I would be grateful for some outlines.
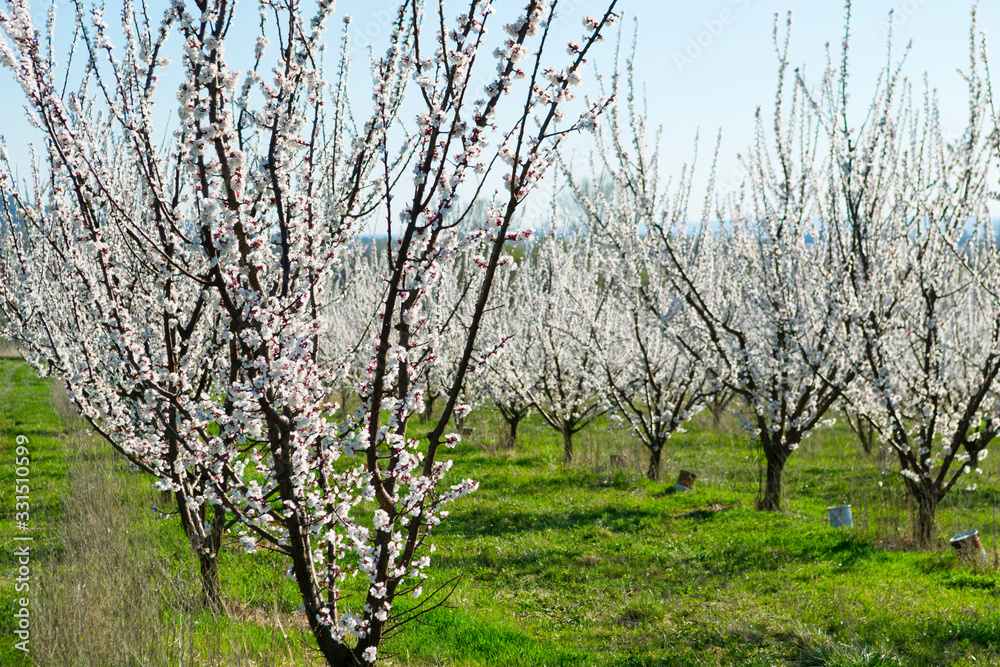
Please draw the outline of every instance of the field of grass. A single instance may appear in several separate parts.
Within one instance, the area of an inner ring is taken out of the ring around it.
[[[815,435],[788,463],[785,513],[763,514],[754,509],[759,477],[758,455],[732,422],[713,430],[704,414],[664,452],[662,483],[645,481],[642,448],[608,423],[597,423],[577,437],[578,462],[563,466],[559,437],[535,420],[528,420],[513,451],[495,447],[502,429],[494,414],[484,410],[468,418],[476,432],[454,451],[454,476],[480,480],[480,491],[458,503],[438,530],[431,585],[461,576],[448,604],[389,640],[381,653],[389,665],[611,665],[1000,665],[1000,583],[997,542],[1000,525],[1000,467],[990,458],[974,490],[956,492],[939,510],[939,549],[920,553],[909,548],[909,508],[898,477],[887,463],[861,455],[850,434],[840,427]],[[0,665],[320,665],[304,627],[293,582],[283,576],[285,565],[265,554],[245,555],[227,543],[221,563],[228,614],[216,617],[198,609],[197,566],[175,521],[156,519],[150,507],[160,501],[147,479],[129,471],[73,419],[72,411],[20,362],[0,359],[0,456],[4,571],[0,580]],[[32,446],[33,564],[40,588],[32,600],[32,664],[11,648],[13,595],[12,446],[18,434],[28,435]],[[989,552],[988,563],[961,564],[947,546],[947,536],[977,527]],[[826,506],[851,502],[856,528],[836,530],[826,525]],[[694,493],[673,493],[673,481],[681,468],[699,473]],[[611,454],[625,455],[626,468],[611,467]]]

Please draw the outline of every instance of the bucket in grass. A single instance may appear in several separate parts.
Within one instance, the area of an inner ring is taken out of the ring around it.
[[[978,534],[978,530],[972,530],[951,538],[950,543],[956,550],[960,558],[966,559],[970,559],[978,557],[984,560],[988,557]]]
[[[692,491],[695,482],[697,478],[697,474],[682,469],[679,473],[675,488],[679,492],[688,492]]]
[[[836,528],[847,527],[853,527],[853,522],[851,505],[840,505],[838,506],[828,507],[829,526]]]

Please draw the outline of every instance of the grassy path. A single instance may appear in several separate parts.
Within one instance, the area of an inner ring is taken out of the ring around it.
[[[61,453],[59,439],[64,430],[62,422],[52,408],[50,382],[37,378],[31,368],[19,360],[0,358],[0,490],[0,546],[2,550],[0,582],[0,664],[7,665],[29,664],[30,655],[14,647],[14,643],[22,640],[14,636],[15,611],[19,611],[22,598],[31,602],[28,606],[31,640],[25,647],[34,651],[40,565],[55,560],[59,547],[53,531],[61,510],[61,497],[65,484],[65,461]],[[15,451],[18,444],[27,447],[30,460],[28,482],[30,488],[27,528],[20,529],[15,514],[15,471]],[[22,549],[26,544],[29,549],[29,576],[18,581],[21,556],[15,556],[15,550]],[[31,541],[18,541],[15,537],[32,537]]]

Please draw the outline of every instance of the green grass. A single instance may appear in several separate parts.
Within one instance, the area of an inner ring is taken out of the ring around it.
[[[48,528],[58,520],[61,504],[60,494],[65,487],[65,462],[59,451],[59,437],[63,430],[63,424],[53,410],[49,382],[38,379],[31,368],[18,360],[0,358],[0,500],[0,543],[2,547],[0,584],[0,665],[30,664],[23,652],[14,648],[14,610],[21,608],[14,603],[26,595],[32,600],[37,592],[39,566],[59,557],[59,545]],[[28,530],[19,530],[15,520],[15,450],[17,436],[27,437],[26,447],[30,450],[30,516]],[[24,543],[15,540],[16,535],[33,537],[30,544],[31,591],[17,593],[15,577],[18,564],[13,551]],[[37,610],[32,604],[29,609],[33,616]]]
[[[602,420],[576,439],[577,463],[562,465],[560,437],[533,418],[524,424],[515,451],[495,448],[502,426],[494,414],[481,411],[468,419],[477,432],[452,452],[455,476],[480,480],[480,491],[458,502],[434,535],[433,574],[424,590],[460,576],[449,602],[387,641],[381,653],[394,665],[605,665],[611,667],[650,665],[1000,665],[1000,582],[996,560],[1000,492],[996,459],[989,459],[975,491],[956,493],[941,506],[939,549],[921,552],[908,548],[909,508],[897,474],[879,472],[880,462],[860,455],[850,434],[838,427],[818,434],[790,459],[786,475],[786,512],[766,515],[753,509],[759,476],[758,456],[731,422],[716,433],[700,418],[664,452],[662,483],[644,480],[645,451],[625,434]],[[157,652],[165,664],[314,664],[293,583],[283,576],[285,564],[266,553],[249,556],[225,546],[221,564],[230,616],[218,618],[184,605],[197,597],[196,565],[175,522],[144,519],[156,497],[143,477],[120,471],[121,497],[137,506],[132,550],[159,597],[153,612],[159,629]],[[0,361],[0,450],[9,471],[7,448],[17,429],[27,429],[40,458],[31,473],[54,494],[46,522],[58,522],[64,467],[81,465],[61,442],[62,425],[52,413],[47,384],[35,382],[20,363]],[[978,526],[991,557],[989,564],[960,564],[945,542],[947,536]],[[40,563],[70,587],[74,554],[63,539],[39,554]],[[856,529],[835,531],[825,524],[827,505],[852,503]],[[673,493],[673,480],[681,467],[700,474],[693,494]],[[626,455],[627,468],[612,468],[610,454]],[[3,505],[4,539],[11,535],[7,504]]]
[[[437,532],[437,573],[442,579],[463,574],[452,609],[434,616],[434,626],[401,637],[389,647],[416,664],[657,665],[719,664],[872,665],[1000,664],[1000,588],[995,561],[998,502],[996,466],[986,470],[976,491],[957,493],[940,508],[940,549],[924,553],[908,549],[909,509],[898,479],[858,453],[851,435],[836,428],[811,440],[790,461],[786,479],[786,513],[768,515],[753,510],[757,484],[757,457],[738,432],[715,433],[699,420],[664,453],[662,484],[643,480],[644,458],[642,448],[605,424],[597,424],[576,442],[582,463],[566,468],[559,463],[560,445],[557,435],[534,420],[526,423],[515,453],[492,449],[501,428],[492,415],[472,419],[478,437],[455,452],[457,474],[481,480],[480,491],[461,502]],[[989,567],[963,565],[948,549],[945,538],[969,526],[978,526],[993,558]],[[825,524],[827,506],[851,501],[859,529],[834,531]],[[670,488],[679,468],[699,472],[695,494],[676,494]],[[488,658],[472,650],[485,632],[493,639]],[[627,454],[630,470],[611,469],[610,454]]]

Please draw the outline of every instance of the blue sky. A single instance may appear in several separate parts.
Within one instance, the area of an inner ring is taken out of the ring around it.
[[[843,2],[792,0],[735,0],[669,1],[619,0],[618,9],[626,15],[625,31],[631,31],[633,15],[639,18],[637,77],[646,84],[650,125],[663,125],[663,166],[673,174],[691,157],[694,134],[700,127],[705,151],[721,127],[724,136],[719,178],[723,183],[738,176],[735,154],[750,143],[755,108],[769,109],[774,96],[776,62],[771,40],[774,13],[794,12],[790,58],[818,79],[824,64],[824,45],[830,41],[838,50],[845,18]],[[925,71],[940,94],[944,124],[958,132],[963,125],[966,106],[963,84],[956,70],[967,66],[971,3],[936,0],[856,0],[852,13],[852,95],[859,108],[870,96],[877,75],[885,60],[887,16],[895,8],[895,46],[900,51],[909,40],[913,41],[905,70],[912,79],[920,79]],[[0,131],[4,136],[13,161],[21,170],[27,166],[27,142],[34,136],[23,119],[21,95],[7,72],[0,71]],[[378,41],[387,34],[388,18],[396,0],[340,0],[336,13],[353,15],[351,30],[356,45]],[[603,4],[594,0],[560,0],[566,19],[560,23],[561,40],[577,38],[581,31],[580,18],[585,14],[600,14]],[[1000,3],[987,3],[980,8],[980,29],[1000,34]],[[599,69],[609,72],[611,47],[592,59]],[[513,0],[499,0],[499,13],[505,16],[508,4],[522,4]],[[70,20],[69,2],[59,1],[64,21]],[[361,77],[368,70],[361,61],[354,66]],[[150,0],[151,7],[165,6],[165,0]],[[46,4],[40,4],[35,14],[42,17]],[[341,27],[336,20],[330,37]],[[253,21],[254,9],[245,5]],[[448,3],[457,11],[461,3]]]
[[[772,107],[776,78],[776,62],[771,36],[775,13],[794,12],[790,56],[793,65],[804,65],[811,80],[818,80],[825,63],[824,45],[829,41],[837,55],[843,34],[845,13],[843,2],[778,0],[716,0],[697,2],[633,2],[623,5],[639,16],[638,74],[647,82],[650,121],[664,126],[664,146],[668,164],[679,164],[689,155],[692,135],[698,126],[712,138],[720,126],[723,131],[723,158],[719,176],[723,182],[736,166],[733,155],[750,144],[755,109],[760,105],[768,113]],[[876,78],[886,59],[888,11],[894,9],[893,50],[898,53],[912,40],[904,71],[918,82],[926,71],[931,85],[939,90],[944,126],[956,135],[964,126],[967,104],[964,84],[956,70],[968,67],[971,3],[939,0],[857,0],[852,10],[851,73],[854,108],[863,110],[873,91]],[[1000,35],[1000,3],[987,3],[979,8],[979,29]]]

